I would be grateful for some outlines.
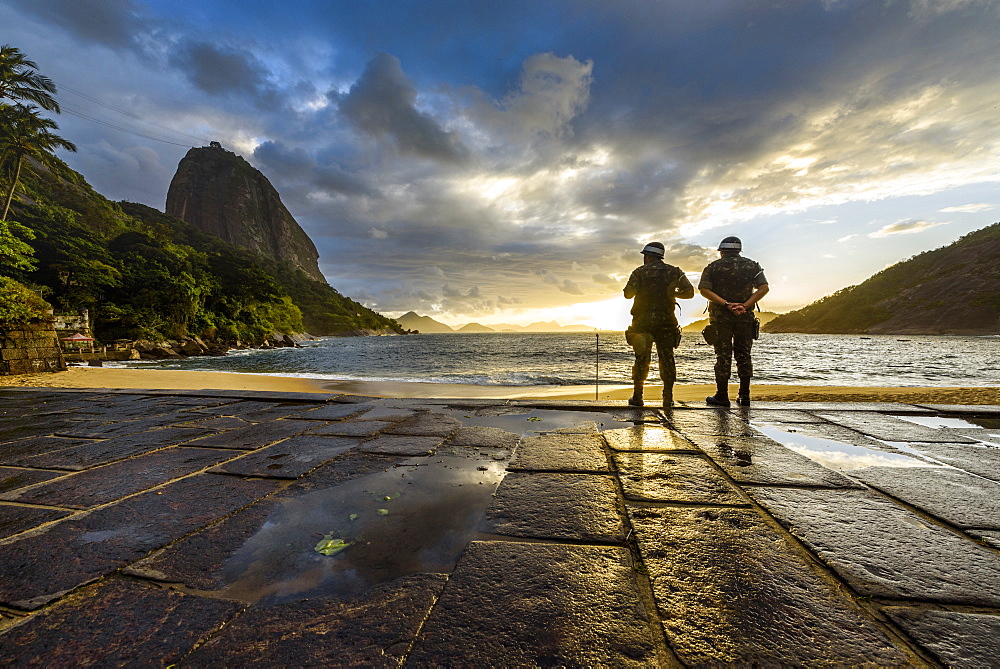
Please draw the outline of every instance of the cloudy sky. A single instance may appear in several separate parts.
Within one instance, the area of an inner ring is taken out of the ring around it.
[[[886,266],[1000,220],[1000,49],[996,49],[1000,4],[994,0],[597,0],[411,1],[331,2],[296,0],[8,0],[0,5],[0,41],[21,48],[59,87],[61,133],[80,149],[63,157],[105,195],[163,208],[169,180],[186,149],[217,140],[262,170],[319,249],[321,270],[338,290],[392,316],[411,309],[449,323],[527,323],[544,319],[624,328],[628,306],[620,290],[647,240],[665,242],[669,261],[697,277],[723,236],[740,235],[747,255],[762,262],[772,286],[764,308],[785,311],[864,279]],[[701,317],[701,299],[684,304],[684,321]]]

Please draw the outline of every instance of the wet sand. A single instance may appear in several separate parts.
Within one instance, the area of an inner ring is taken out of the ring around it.
[[[217,372],[85,367],[71,367],[67,372],[0,377],[0,387],[106,388],[114,389],[217,390],[236,390],[328,393],[404,398],[479,398],[512,399],[623,400],[631,396],[632,386],[620,385],[601,386],[596,396],[594,386],[484,386],[457,384],[345,381]],[[899,402],[955,404],[1000,404],[1000,387],[950,387],[946,388],[809,386],[801,385],[754,385],[753,398],[759,401],[790,401]],[[714,392],[714,385],[687,384],[675,386],[675,400],[697,402]],[[651,385],[646,388],[646,398],[651,404],[659,398],[661,386]],[[734,385],[730,393],[735,396]]]

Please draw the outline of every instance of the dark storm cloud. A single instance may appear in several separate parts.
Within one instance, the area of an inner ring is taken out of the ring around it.
[[[269,72],[257,57],[246,51],[219,45],[205,41],[196,41],[183,42],[177,46],[170,59],[171,64],[186,75],[193,85],[206,93],[213,95],[229,94],[246,96],[261,105],[277,106],[279,98],[276,88],[269,83]]]
[[[266,174],[280,175],[282,186],[305,192],[337,193],[350,196],[359,195],[374,197],[378,194],[356,174],[347,171],[335,164],[319,164],[313,156],[303,147],[289,147],[282,142],[269,140],[259,144],[253,151],[254,164]]]
[[[134,0],[11,0],[12,4],[22,11],[39,19],[56,25],[84,41],[95,42],[114,48],[126,47],[132,45],[137,35],[144,31],[144,11]]]
[[[359,129],[377,138],[393,140],[402,152],[448,162],[462,162],[467,156],[467,151],[455,134],[442,129],[433,117],[416,109],[417,90],[403,72],[399,59],[389,54],[381,53],[370,61],[359,79],[338,102],[342,114]]]

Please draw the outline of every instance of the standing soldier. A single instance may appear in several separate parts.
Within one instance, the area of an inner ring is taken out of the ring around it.
[[[751,354],[752,345],[757,333],[758,322],[752,312],[756,304],[770,290],[762,268],[756,261],[741,256],[742,244],[739,238],[731,236],[723,239],[718,248],[721,257],[705,268],[698,286],[701,294],[709,300],[710,324],[705,338],[714,346],[716,357],[715,368],[716,394],[705,399],[710,406],[729,407],[728,389],[734,353],[740,385],[737,400],[739,406],[750,406],[750,384],[753,373]]]
[[[652,241],[642,249],[644,264],[633,271],[624,289],[625,299],[635,298],[631,311],[633,322],[626,332],[626,340],[633,348],[635,355],[635,363],[632,369],[634,393],[627,403],[632,406],[643,406],[643,389],[650,363],[652,345],[656,343],[660,375],[664,385],[662,395],[663,407],[668,408],[672,405],[673,387],[676,377],[673,349],[680,344],[680,332],[675,312],[675,298],[688,299],[694,297],[694,288],[682,270],[663,262],[665,251],[662,243]]]

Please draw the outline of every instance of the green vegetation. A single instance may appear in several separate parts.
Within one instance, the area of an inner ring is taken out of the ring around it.
[[[25,323],[39,319],[50,309],[49,305],[34,292],[19,282],[6,277],[0,276],[0,326]]]

